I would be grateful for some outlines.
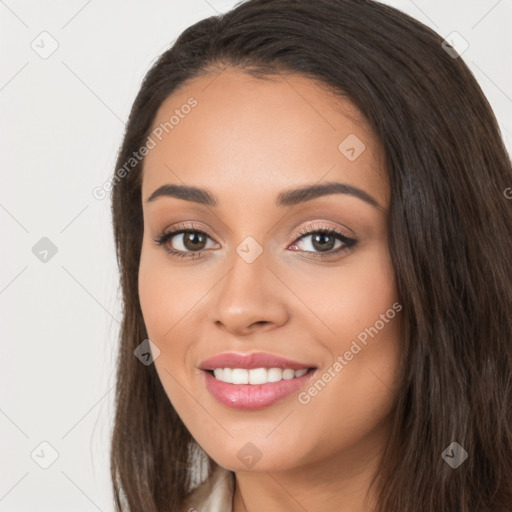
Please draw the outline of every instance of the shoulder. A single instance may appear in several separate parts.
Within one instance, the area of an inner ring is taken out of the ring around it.
[[[232,503],[235,479],[234,473],[218,465],[210,476],[190,493],[184,502],[181,512],[232,512]]]

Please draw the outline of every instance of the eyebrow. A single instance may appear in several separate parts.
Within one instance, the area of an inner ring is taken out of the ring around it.
[[[382,210],[383,208],[373,197],[363,190],[352,185],[334,182],[327,182],[319,184],[309,185],[302,187],[281,192],[276,201],[276,206],[292,206],[318,198],[326,195],[335,194],[347,194],[358,198],[366,202],[376,208]],[[197,203],[209,206],[217,206],[218,204],[214,196],[209,190],[193,186],[170,184],[165,184],[154,191],[146,201],[151,202],[160,197],[172,197]]]

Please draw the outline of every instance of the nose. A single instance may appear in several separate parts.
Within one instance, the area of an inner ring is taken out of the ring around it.
[[[287,289],[276,276],[274,271],[267,266],[268,262],[264,251],[258,258],[251,263],[236,255],[231,269],[218,285],[213,302],[213,308],[214,320],[217,326],[237,336],[243,336],[259,330],[270,330],[283,325],[289,320],[289,308],[287,302],[290,298],[290,292],[286,293]]]

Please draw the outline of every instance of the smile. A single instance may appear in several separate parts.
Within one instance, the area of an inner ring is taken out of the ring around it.
[[[203,370],[206,388],[217,401],[228,408],[243,410],[255,410],[262,409],[281,401],[292,394],[301,390],[316,372],[316,368],[296,370],[273,368],[258,368],[249,370],[240,368],[217,368],[213,370]],[[232,382],[224,382],[225,378]],[[215,376],[215,371],[219,377]]]

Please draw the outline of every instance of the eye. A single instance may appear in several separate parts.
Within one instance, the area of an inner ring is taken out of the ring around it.
[[[159,246],[165,246],[167,252],[175,256],[182,257],[199,257],[206,249],[206,245],[207,239],[211,239],[204,231],[194,228],[194,226],[176,226],[176,227],[160,234],[152,240]]]
[[[303,235],[293,243],[292,247],[299,247],[298,251],[312,253],[313,257],[319,258],[331,256],[348,250],[352,248],[356,245],[357,241],[336,228],[328,228],[324,226],[315,226],[310,224],[305,228],[300,228],[299,233]]]

